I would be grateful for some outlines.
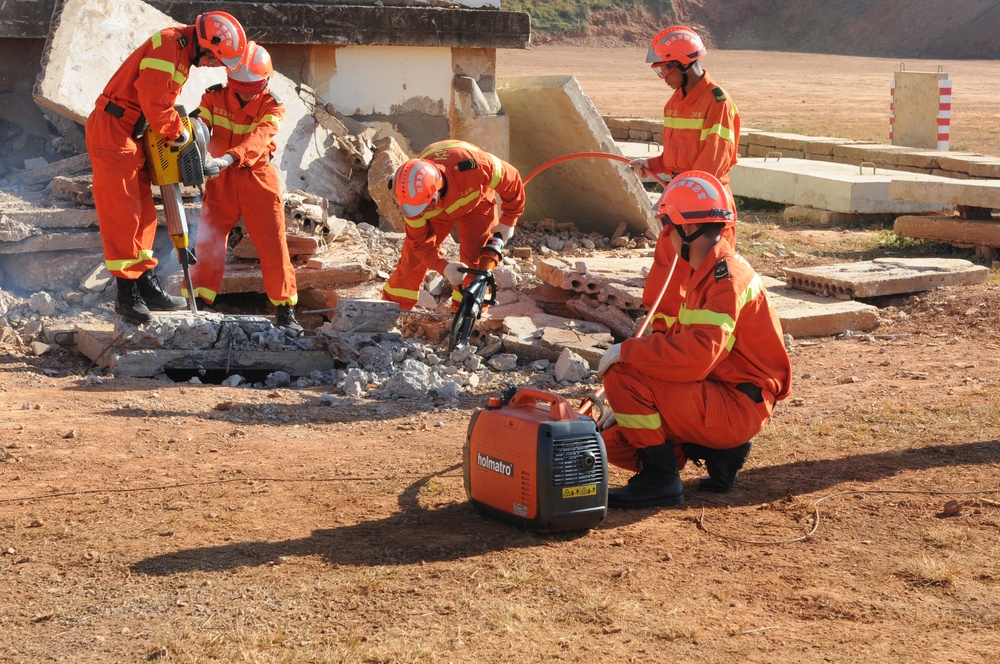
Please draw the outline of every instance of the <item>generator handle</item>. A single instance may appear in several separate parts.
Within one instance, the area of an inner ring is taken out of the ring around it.
[[[520,388],[509,403],[511,407],[527,406],[534,406],[539,401],[550,404],[550,419],[563,421],[578,419],[578,414],[564,397],[532,388]]]

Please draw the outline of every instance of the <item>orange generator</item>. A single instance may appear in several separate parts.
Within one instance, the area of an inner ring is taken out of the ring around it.
[[[575,411],[564,397],[529,388],[511,388],[501,397],[491,398],[487,407],[473,414],[463,450],[464,482],[468,499],[478,511],[512,522],[527,530],[546,532],[589,529],[598,525],[606,517],[608,502],[608,468],[605,446],[594,420]]]

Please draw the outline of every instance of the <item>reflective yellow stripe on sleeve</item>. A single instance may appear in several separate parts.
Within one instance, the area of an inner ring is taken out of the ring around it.
[[[491,189],[496,189],[503,176],[503,166],[501,160],[497,157],[489,153],[488,155],[494,163],[494,174],[488,186]]]
[[[203,119],[206,123],[210,125],[214,125],[214,117],[210,110],[203,106],[198,106],[199,113],[199,117]]]
[[[730,142],[734,142],[735,138],[735,131],[720,124],[716,124],[710,128],[702,130],[700,140],[703,141],[707,140],[712,134],[717,134],[721,138]]]
[[[187,79],[185,75],[177,71],[175,65],[171,62],[157,58],[143,58],[140,63],[139,70],[152,69],[165,72],[170,75],[173,80],[179,85],[183,86]]]
[[[650,324],[654,324],[658,321],[662,320],[666,326],[668,328],[673,326],[677,319],[662,313],[656,313],[650,321]]]
[[[227,129],[235,135],[243,135],[251,133],[262,123],[271,122],[280,126],[280,120],[275,116],[267,115],[259,121],[251,124],[238,124],[233,122],[229,119],[221,116],[213,118],[215,126]]]
[[[662,420],[658,412],[647,414],[627,414],[615,412],[615,417],[619,425],[624,428],[631,429],[655,430],[662,426]]]
[[[162,44],[163,37],[161,30],[152,35],[150,39],[153,49],[161,48]]]

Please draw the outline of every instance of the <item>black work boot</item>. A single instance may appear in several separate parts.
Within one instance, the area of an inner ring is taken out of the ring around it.
[[[737,476],[749,455],[752,445],[752,441],[730,449],[714,449],[692,443],[686,443],[681,446],[685,456],[700,465],[699,461],[704,459],[708,474],[699,479],[699,490],[723,493],[728,492],[733,486]]]
[[[149,309],[140,294],[137,281],[123,278],[116,278],[117,288],[117,295],[115,311],[129,321],[135,324],[142,324],[152,321],[152,316]]]
[[[683,486],[678,472],[673,442],[668,442],[657,446],[639,449],[640,471],[631,478],[626,486],[608,491],[609,507],[616,508],[642,508],[659,506],[663,507],[680,506],[684,504]]]
[[[152,270],[148,270],[141,275],[137,281],[139,292],[149,310],[164,311],[183,309],[187,303],[183,297],[169,295],[163,288],[160,279]]]
[[[276,307],[277,312],[276,317],[277,327],[293,332],[295,337],[305,329],[297,322],[294,315],[294,311],[291,305],[283,304]]]

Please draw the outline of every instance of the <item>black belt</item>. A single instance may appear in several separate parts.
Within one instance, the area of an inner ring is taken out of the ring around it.
[[[749,397],[756,403],[761,403],[764,401],[761,387],[751,383],[736,384],[735,389],[745,394]]]
[[[132,138],[136,140],[140,140],[148,127],[148,123],[140,110],[133,125]],[[127,109],[109,100],[103,108],[104,111],[116,118],[122,120],[126,114]],[[134,114],[133,111],[130,115]]]

